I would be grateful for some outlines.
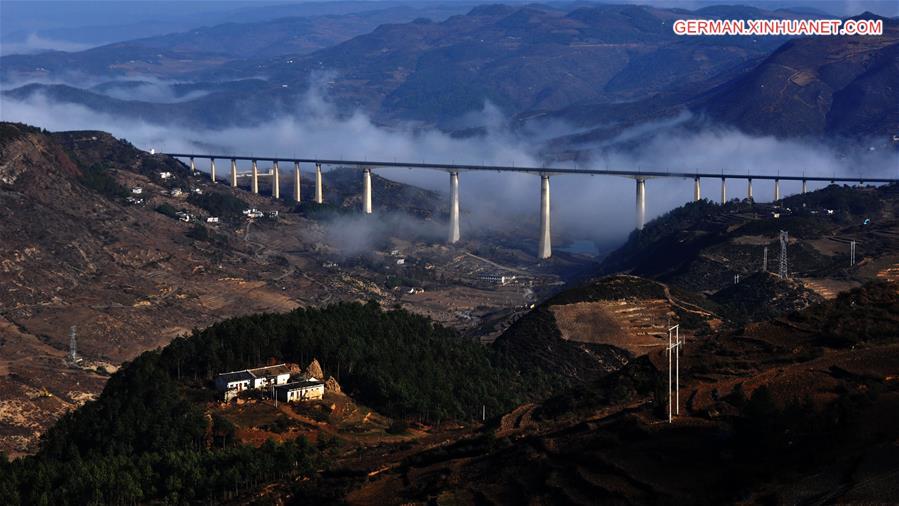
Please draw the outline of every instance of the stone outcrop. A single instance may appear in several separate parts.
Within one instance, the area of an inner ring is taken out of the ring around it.
[[[325,383],[325,387],[326,391],[330,391],[336,393],[341,393],[342,391],[340,386],[336,379],[332,376],[329,376]]]
[[[307,378],[312,377],[319,379],[324,379],[324,373],[317,359],[313,359],[311,363],[307,367],[304,372],[304,374]]]

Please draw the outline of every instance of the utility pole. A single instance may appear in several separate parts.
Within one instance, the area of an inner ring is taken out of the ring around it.
[[[857,241],[853,240],[850,243],[850,266],[854,266],[856,263],[856,242]]]
[[[763,250],[763,255],[762,270],[763,272],[767,272],[768,256],[768,248],[766,245]]]
[[[788,234],[786,231],[780,231],[780,249],[779,274],[781,278],[788,278],[789,276],[787,256],[787,252]]]

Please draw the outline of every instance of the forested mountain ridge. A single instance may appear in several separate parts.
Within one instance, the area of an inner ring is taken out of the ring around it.
[[[321,309],[300,309],[284,314],[259,314],[225,321],[175,340],[163,349],[144,353],[112,376],[98,399],[63,417],[42,439],[39,453],[7,464],[5,456],[0,460],[0,496],[6,504],[71,504],[169,500],[193,502],[223,499],[246,488],[288,476],[307,475],[329,464],[323,451],[333,444],[320,437],[317,449],[303,440],[277,445],[267,444],[259,448],[235,446],[233,440],[217,449],[214,442],[227,427],[205,414],[204,404],[215,399],[210,380],[218,372],[248,368],[271,360],[297,362],[318,356],[328,374],[339,374],[342,387],[356,399],[397,418],[421,418],[427,421],[476,419],[484,408],[498,414],[538,395],[532,388],[535,376],[552,376],[552,371],[518,371],[501,364],[497,353],[428,320],[401,310],[383,312],[377,304],[338,304]]]

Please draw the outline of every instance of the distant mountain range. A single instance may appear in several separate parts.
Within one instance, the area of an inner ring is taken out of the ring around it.
[[[421,7],[387,3],[374,5],[370,10],[347,9],[338,14],[310,9],[310,14],[247,22],[231,22],[174,33],[119,42],[73,53],[54,51],[37,54],[4,56],[0,80],[43,79],[64,80],[74,74],[82,73],[98,78],[117,78],[135,76],[170,79],[193,74],[205,69],[216,68],[227,62],[247,58],[269,58],[282,55],[303,54],[331,46],[369,32],[384,23],[401,23],[424,17],[439,19],[465,12],[469,4],[426,4]],[[359,9],[359,2],[347,2]]]
[[[258,23],[234,23],[105,46],[81,52],[2,57],[1,79],[60,79],[75,72],[89,75],[92,86],[32,84],[5,92],[7,97],[22,99],[41,93],[56,101],[81,104],[107,113],[205,127],[262,122],[292,109],[314,80],[322,83],[329,99],[343,112],[362,110],[382,124],[410,121],[462,132],[479,126],[477,113],[488,101],[521,124],[543,119],[561,120],[578,128],[579,134],[557,139],[557,145],[573,148],[613,137],[623,129],[647,121],[674,118],[686,111],[748,132],[782,137],[824,135],[886,137],[899,131],[899,108],[897,104],[899,21],[884,18],[885,34],[880,37],[814,37],[791,40],[781,37],[676,37],[670,24],[678,18],[804,18],[821,14],[788,10],[769,11],[743,6],[716,6],[692,11],[644,6],[587,4],[564,9],[554,6],[477,6],[461,16],[447,6],[401,7],[339,15],[282,19]],[[148,77],[189,82],[175,86],[175,99],[160,101],[129,94],[118,84],[102,83],[114,79],[144,80]]]

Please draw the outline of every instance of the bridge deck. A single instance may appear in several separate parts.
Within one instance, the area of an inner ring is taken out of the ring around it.
[[[838,177],[795,175],[768,175],[672,171],[649,171],[586,169],[554,167],[543,167],[455,164],[413,162],[321,159],[313,158],[293,158],[285,157],[176,153],[158,153],[177,158],[216,159],[250,161],[292,162],[311,164],[353,166],[373,168],[391,168],[428,169],[446,171],[483,171],[528,173],[542,175],[561,175],[565,174],[586,175],[606,175],[639,178],[671,177],[678,178],[711,178],[800,181],[847,182],[864,184],[869,183],[898,183],[899,178]]]

